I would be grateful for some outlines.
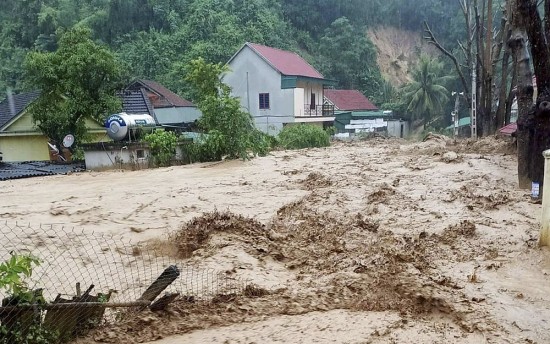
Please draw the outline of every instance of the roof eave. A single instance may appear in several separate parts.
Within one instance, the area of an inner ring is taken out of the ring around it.
[[[226,65],[229,65],[242,50],[247,46],[249,46],[249,42],[246,42],[237,52],[233,54],[231,58],[227,61]],[[253,50],[255,50],[251,48],[252,47],[249,47]]]
[[[312,77],[308,76],[294,75],[289,75],[281,74],[281,88],[284,89],[296,88],[296,84],[298,80],[303,81],[311,81],[315,82],[320,83],[324,86],[333,86],[337,84],[337,81],[329,79]]]
[[[14,116],[2,126],[0,128],[0,132],[6,132],[6,128],[7,129],[20,118],[25,114],[26,110],[26,108],[24,109]]]

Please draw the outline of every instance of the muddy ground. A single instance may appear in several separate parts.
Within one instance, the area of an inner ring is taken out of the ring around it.
[[[541,206],[531,202],[528,191],[516,189],[517,164],[511,144],[493,138],[455,142],[436,136],[422,143],[381,138],[353,143],[334,143],[330,148],[274,152],[269,156],[245,162],[237,161],[131,172],[97,172],[4,182],[0,217],[9,221],[70,224],[90,231],[115,234],[144,244],[178,261],[212,269],[245,282],[248,288],[201,303],[182,298],[165,312],[136,315],[118,325],[99,329],[79,342],[218,343],[550,343],[550,252],[537,246]]]

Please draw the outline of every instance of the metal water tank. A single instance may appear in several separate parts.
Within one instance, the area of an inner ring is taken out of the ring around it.
[[[146,131],[152,130],[156,125],[155,121],[152,116],[145,114],[136,114],[118,113],[110,116],[106,119],[105,124],[108,136],[115,141],[118,141],[135,138],[135,131],[140,128]]]

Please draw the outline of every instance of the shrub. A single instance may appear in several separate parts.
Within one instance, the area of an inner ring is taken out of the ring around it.
[[[208,134],[198,140],[189,149],[191,161],[209,161],[220,160],[224,157],[247,159],[256,155],[266,155],[270,146],[265,136],[255,128],[252,118],[249,113],[243,110],[239,99],[232,96],[230,88],[220,80],[220,75],[228,69],[224,65],[208,63],[201,59],[191,61],[186,79],[196,90],[196,100],[203,116],[198,120],[199,127]]]
[[[10,259],[4,262],[0,263],[0,289],[6,293],[7,297],[1,300],[2,305],[13,306],[24,304],[40,304],[45,303],[41,289],[33,290],[29,289],[25,279],[31,277],[33,266],[37,266],[41,263],[39,259],[31,255],[21,255],[13,253]],[[45,344],[58,342],[58,333],[55,331],[50,331],[40,324],[40,319],[35,319],[34,314],[35,310],[16,310],[7,314],[15,319],[11,321],[0,324],[0,344]]]
[[[208,134],[204,134],[194,140],[192,144],[188,145],[187,154],[189,158],[190,162],[204,162],[217,161],[221,160],[226,150],[225,145],[225,140],[222,133],[216,130],[211,130]]]
[[[319,126],[304,124],[295,125],[285,126],[279,134],[279,142],[282,147],[286,149],[299,149],[317,147],[326,147],[330,145],[330,135]]]
[[[151,154],[153,158],[153,162],[155,166],[169,166],[171,161],[174,156],[176,151],[177,141],[177,136],[172,132],[165,131],[162,129],[158,129],[153,132],[145,136],[144,140],[149,143]]]

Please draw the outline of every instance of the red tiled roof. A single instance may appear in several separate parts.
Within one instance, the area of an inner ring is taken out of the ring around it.
[[[340,90],[326,89],[324,92],[324,96],[330,101],[340,110],[347,111],[360,110],[367,111],[374,110],[374,111],[379,109],[376,106],[370,102],[368,98],[358,90]]]
[[[271,65],[283,75],[296,76],[300,76],[323,79],[323,75],[296,53],[252,43],[245,44],[248,46],[261,56]]]
[[[511,123],[500,129],[499,130],[500,133],[504,135],[510,136],[516,132],[517,130],[517,123]]]
[[[137,80],[145,86],[151,90],[159,94],[163,98],[157,99],[151,99],[152,104],[156,108],[169,107],[194,107],[195,105],[189,101],[182,98],[176,94],[160,84],[154,81],[148,80]]]

